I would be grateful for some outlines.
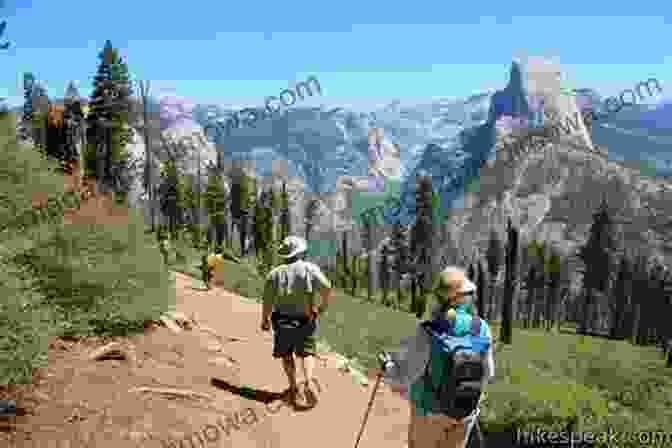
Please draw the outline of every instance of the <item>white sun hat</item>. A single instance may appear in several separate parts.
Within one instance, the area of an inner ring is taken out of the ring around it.
[[[448,266],[441,272],[439,285],[444,285],[448,282],[453,283],[453,281],[459,279],[459,289],[454,292],[469,294],[476,291],[477,289],[476,285],[468,278],[464,269],[456,266]]]
[[[291,258],[299,254],[303,253],[307,251],[307,243],[305,239],[297,236],[289,236],[284,239],[281,247],[279,250],[279,255],[283,258]]]

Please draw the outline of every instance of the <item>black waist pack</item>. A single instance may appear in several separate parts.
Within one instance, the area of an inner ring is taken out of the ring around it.
[[[307,316],[303,315],[292,315],[273,312],[271,315],[271,320],[277,327],[284,328],[298,328],[302,327],[310,322],[310,320]]]

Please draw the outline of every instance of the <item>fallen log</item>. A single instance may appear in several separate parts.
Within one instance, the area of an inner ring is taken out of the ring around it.
[[[143,393],[151,393],[166,396],[170,398],[202,399],[210,401],[214,400],[211,395],[191,390],[186,390],[170,388],[137,387],[130,390],[128,392]]]
[[[111,342],[102,347],[94,350],[89,356],[89,360],[93,361],[108,360],[112,359],[117,360],[126,360],[131,362],[135,362],[135,357],[133,353],[117,342]]]
[[[160,322],[166,327],[172,331],[176,333],[181,333],[182,329],[174,320],[167,318],[160,318]]]

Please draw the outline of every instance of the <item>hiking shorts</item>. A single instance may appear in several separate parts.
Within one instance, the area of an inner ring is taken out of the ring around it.
[[[271,320],[274,334],[274,340],[273,357],[276,358],[286,357],[294,353],[298,356],[316,355],[317,351],[317,338],[319,331],[319,324],[317,320],[312,320],[304,318],[297,318],[278,315],[274,312],[271,316]]]

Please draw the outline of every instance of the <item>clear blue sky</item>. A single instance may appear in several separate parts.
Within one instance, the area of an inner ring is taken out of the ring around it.
[[[367,108],[399,98],[406,102],[428,97],[461,97],[505,85],[511,60],[518,55],[558,56],[570,80],[582,87],[593,87],[606,96],[616,94],[649,77],[659,78],[668,97],[672,76],[670,2],[564,1],[560,2],[406,1],[327,1],[323,2],[285,1],[228,1],[82,0],[1,0],[8,25],[4,37],[16,45],[2,57],[0,96],[10,97],[10,104],[20,104],[22,72],[31,70],[37,78],[46,81],[50,96],[62,96],[68,80],[78,80],[82,95],[88,95],[98,61],[97,55],[107,38],[123,52],[133,77],[152,80],[154,94],[174,93],[200,101],[232,105],[263,105],[263,99],[312,74],[318,76],[325,95],[316,103]]]

